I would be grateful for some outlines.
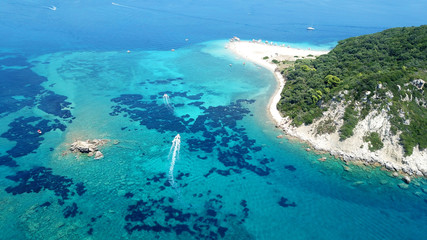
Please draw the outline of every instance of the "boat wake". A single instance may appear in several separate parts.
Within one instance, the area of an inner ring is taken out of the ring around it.
[[[120,7],[131,8],[132,9],[136,9],[133,7],[124,5],[113,2],[112,1],[112,5]]]
[[[172,147],[171,145],[170,151],[168,156],[171,160],[171,162],[169,170],[169,181],[173,188],[174,187],[175,189],[176,185],[174,179],[174,168],[176,160],[179,159],[180,144],[181,142],[180,136],[181,135],[177,134],[172,142]]]
[[[165,93],[163,96],[163,101],[166,107],[171,111],[173,111],[173,108],[171,104],[170,105],[170,100],[169,96]]]
[[[56,11],[57,9],[57,7],[52,5],[53,6],[46,6],[45,8],[49,9],[53,11]]]

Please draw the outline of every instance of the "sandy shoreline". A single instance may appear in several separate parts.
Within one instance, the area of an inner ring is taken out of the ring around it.
[[[295,61],[296,59],[303,57],[307,57],[308,55],[317,56],[328,53],[328,51],[321,51],[300,49],[283,46],[277,46],[265,43],[266,42],[242,41],[233,41],[228,43],[226,47],[235,54],[243,59],[265,68],[269,70],[273,73],[275,78],[278,83],[277,87],[273,96],[270,98],[268,106],[269,112],[276,125],[279,126],[283,124],[284,120],[280,112],[277,108],[277,105],[280,100],[285,81],[281,73],[277,71],[277,65],[271,62],[272,59],[276,59],[280,61],[288,60],[289,61]],[[262,59],[266,56],[270,58],[266,60]]]

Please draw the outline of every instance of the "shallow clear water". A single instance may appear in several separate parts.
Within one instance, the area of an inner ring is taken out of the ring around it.
[[[416,25],[426,20],[420,12],[425,5],[414,1],[387,4],[358,1],[351,4],[334,1],[299,1],[262,3],[253,1],[201,1],[156,2],[124,1],[114,5],[103,1],[60,3],[45,2],[41,3],[8,1],[0,4],[0,31],[11,37],[0,39],[3,48],[0,54],[1,105],[0,122],[0,203],[1,239],[312,239],[421,239],[426,235],[427,191],[424,179],[414,179],[407,190],[399,188],[400,180],[377,168],[349,164],[351,171],[344,171],[344,163],[329,156],[306,152],[305,145],[296,141],[276,138],[280,133],[268,116],[266,105],[277,84],[270,72],[248,63],[244,64],[224,48],[226,41],[211,41],[236,35],[247,39],[258,38],[284,42],[301,47],[329,48],[337,41],[347,37],[379,31],[388,27]],[[100,148],[105,157],[99,160],[70,153],[68,149],[73,140],[110,139],[110,143]],[[173,172],[175,185],[170,186],[171,142],[178,133],[181,137],[180,151]],[[58,7],[55,12],[45,7],[53,4]],[[314,26],[317,31],[307,32],[306,26]],[[163,97],[167,93],[170,105],[165,104]],[[322,156],[328,157],[326,162],[317,161]],[[363,13],[364,18],[354,18]]]

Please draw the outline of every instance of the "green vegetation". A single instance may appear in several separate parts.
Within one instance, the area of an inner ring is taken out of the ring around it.
[[[340,139],[341,141],[344,140],[353,135],[353,130],[357,124],[358,122],[358,115],[357,111],[354,110],[352,106],[347,106],[345,110],[343,118],[344,122],[340,129]]]
[[[418,145],[421,149],[427,148],[427,110],[425,105],[427,101],[424,89],[417,89],[411,82],[415,79],[427,80],[427,25],[417,27],[409,27],[389,29],[379,33],[350,38],[339,42],[337,46],[330,52],[315,59],[298,59],[292,67],[281,72],[285,75],[287,82],[282,93],[282,98],[278,105],[283,114],[292,117],[294,125],[310,124],[317,118],[322,116],[322,112],[328,109],[332,101],[336,101],[347,106],[343,118],[344,124],[340,129],[340,136],[342,140],[352,136],[354,127],[374,109],[380,111],[384,109],[388,112],[392,126],[391,133],[400,134],[400,141],[404,148],[407,155],[412,154],[413,148]],[[358,111],[354,110],[356,102]]]
[[[277,60],[275,59],[274,59],[273,58],[272,63],[277,64],[281,63]]]
[[[366,135],[363,139],[364,141],[369,143],[369,150],[373,152],[382,148],[383,148],[384,145],[381,140],[378,133],[376,132],[371,132],[370,134]]]
[[[330,134],[336,131],[336,126],[334,122],[331,118],[327,119],[322,121],[317,125],[316,132],[318,135],[322,135],[328,133],[326,134]]]
[[[262,60],[266,60],[269,59],[269,58],[270,57],[266,56],[262,58],[264,59]]]
[[[294,62],[295,61],[291,61],[285,60],[281,62],[284,64],[292,64],[293,66]]]
[[[304,65],[301,66],[301,69],[306,72],[312,71],[316,71],[316,69],[315,68],[311,68],[308,66],[304,64]]]

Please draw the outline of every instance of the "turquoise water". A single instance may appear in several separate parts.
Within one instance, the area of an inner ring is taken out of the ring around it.
[[[117,2],[120,6],[102,1],[62,3],[7,2],[2,4],[0,31],[11,37],[1,39],[0,66],[1,93],[0,134],[0,203],[1,239],[421,239],[427,234],[427,188],[425,179],[414,179],[406,190],[398,186],[403,181],[378,168],[349,164],[350,171],[345,171],[343,162],[325,154],[321,155],[305,151],[306,145],[293,140],[275,138],[281,133],[268,116],[266,105],[276,86],[273,75],[268,71],[238,59],[224,48],[226,38],[235,35],[248,39],[261,38],[303,47],[328,48],[342,38],[379,31],[388,27],[421,24],[426,20],[420,12],[425,5],[414,1],[387,4],[358,1],[351,4],[332,1],[282,3],[274,0],[268,5],[250,1],[224,2],[160,1],[155,3],[134,1]],[[108,143],[100,148],[105,157],[99,160],[83,155],[75,155],[68,150],[73,140],[110,139]],[[171,151],[172,141],[178,133],[181,137],[179,156],[173,169],[174,186],[170,184]],[[304,29],[312,24],[317,30],[309,33]],[[58,7],[55,12],[44,7],[53,4]],[[170,105],[164,103],[163,94],[169,95]],[[322,156],[328,157],[325,162],[317,161]],[[364,18],[354,18],[363,12]]]

